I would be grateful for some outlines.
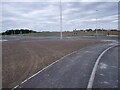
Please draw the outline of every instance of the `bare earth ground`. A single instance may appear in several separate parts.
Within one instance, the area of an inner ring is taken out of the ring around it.
[[[42,41],[24,42],[3,42],[2,47],[3,49],[2,54],[3,58],[2,62],[3,66],[2,68],[3,72],[3,79],[2,77],[3,84],[3,88],[12,88],[17,85],[21,83],[21,82],[35,73],[51,63],[65,55],[74,51],[80,49],[84,47],[101,43],[102,42],[94,41],[85,41],[79,40],[71,41],[73,40],[65,41],[58,41],[53,40],[51,41]]]

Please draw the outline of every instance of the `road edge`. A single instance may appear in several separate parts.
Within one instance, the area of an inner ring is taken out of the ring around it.
[[[53,65],[66,57],[71,55],[75,53],[88,47],[91,47],[89,46],[85,47],[84,47],[78,50],[72,52],[68,54],[67,54],[59,59],[50,64],[39,71],[26,79],[23,81],[18,85],[17,85],[10,90],[13,90],[19,87],[20,89],[20,85],[26,82],[31,79],[35,76],[39,74],[40,73]]]
[[[105,53],[109,50],[119,45],[114,45],[112,46],[111,46],[104,50],[98,57],[96,61],[91,74],[90,77],[87,87],[87,90],[92,90],[94,80],[97,69],[98,65],[100,61],[100,60]]]

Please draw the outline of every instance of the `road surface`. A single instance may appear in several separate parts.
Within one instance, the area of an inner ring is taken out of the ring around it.
[[[118,47],[116,47],[111,49],[106,53],[105,53],[101,59],[100,64],[99,62],[98,69],[96,74],[95,81],[93,87],[94,88],[117,88],[118,86],[118,70],[120,70],[120,68],[118,66]]]
[[[112,44],[108,45],[107,44],[105,45],[98,45],[90,47],[85,48],[76,52],[75,53],[68,56],[59,61],[46,69],[39,73],[33,77],[27,80],[20,85],[21,88],[87,88],[87,87],[90,77],[92,71],[97,58],[105,49],[111,46],[112,46]],[[117,49],[118,51],[118,46],[106,52],[104,56],[101,59],[99,65],[94,82],[93,88],[117,88],[118,86],[118,54]],[[102,69],[106,68],[105,66],[108,66],[108,68],[104,70]],[[99,77],[102,76],[104,77]],[[101,66],[102,64],[103,66]],[[107,61],[108,60],[110,61]]]
[[[63,58],[54,64],[51,65],[45,69],[41,71],[35,75],[27,79],[20,84],[19,87],[17,86],[14,88],[87,88],[92,71],[97,59],[102,52],[109,47],[115,45],[113,44],[104,44],[106,45],[100,44],[102,45],[98,45],[87,47],[76,52],[68,56]],[[120,69],[118,66],[118,46],[115,47],[107,51],[102,57],[98,65],[97,71],[95,75],[95,78],[93,82],[93,88],[118,88],[118,69]],[[30,38],[24,37],[19,37],[13,36],[9,37],[7,36],[2,38],[6,41],[30,42],[37,40],[59,40],[59,37],[45,37],[47,38],[39,37],[28,37]],[[68,39],[72,40],[76,39],[85,40],[93,40],[110,41],[108,40],[114,41],[112,40],[117,41],[118,39],[118,37],[108,37],[104,36],[98,37],[90,36],[92,37],[84,36],[80,37],[67,37],[62,40],[68,40]]]
[[[34,41],[38,40],[36,41],[43,40],[61,40],[60,37],[53,36],[41,37],[35,36],[37,37],[27,36],[22,36],[24,37],[20,36],[4,36],[1,38],[5,41],[17,41],[21,42],[19,41],[25,42],[29,42]],[[120,38],[120,37],[116,36],[96,36],[98,37],[94,36],[74,36],[76,37],[73,36],[71,37],[63,37],[63,40],[117,40],[117,42]]]

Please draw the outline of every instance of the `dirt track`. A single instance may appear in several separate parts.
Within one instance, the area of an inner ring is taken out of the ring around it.
[[[69,41],[42,41],[24,42],[3,42],[3,54],[2,52],[3,58],[2,62],[3,64],[3,88],[11,88],[23,81],[25,79],[32,75],[36,72],[40,70],[54,61],[67,54],[72,52],[73,51],[80,49],[84,47],[100,43],[101,42],[93,41],[86,41],[78,40],[72,41],[73,40]]]

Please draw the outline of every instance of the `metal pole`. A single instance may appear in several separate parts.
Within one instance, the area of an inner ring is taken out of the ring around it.
[[[15,29],[14,31],[14,36],[15,34]]]
[[[21,36],[22,34],[22,29],[20,32]]]
[[[97,11],[99,10],[96,10],[96,37],[98,35],[97,28]]]
[[[60,37],[62,41],[62,5],[61,0],[60,1]]]

